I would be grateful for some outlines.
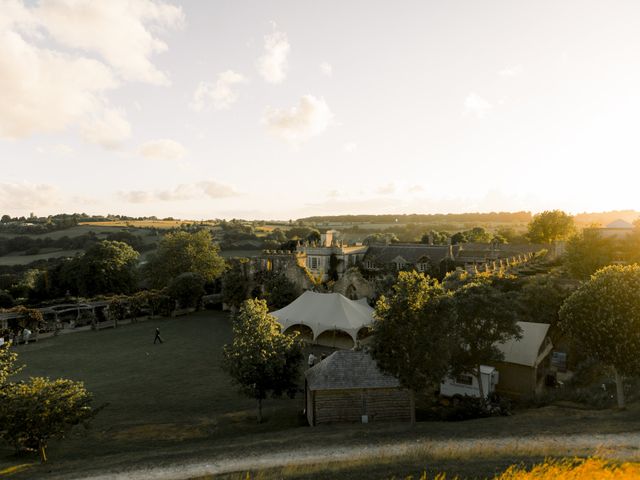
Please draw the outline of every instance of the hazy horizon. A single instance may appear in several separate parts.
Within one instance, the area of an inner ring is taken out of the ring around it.
[[[572,213],[640,209],[636,189],[640,146],[636,133],[640,98],[640,4],[632,1],[488,1],[484,2],[280,1],[255,3],[179,1],[0,0],[0,152],[4,174],[0,182],[0,213],[21,216],[75,212],[185,218],[291,219],[319,215],[543,211],[557,208]]]

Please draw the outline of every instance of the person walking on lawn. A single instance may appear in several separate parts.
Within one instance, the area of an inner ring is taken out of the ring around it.
[[[153,344],[154,343],[155,344],[159,341],[162,345],[163,341],[163,340],[160,335],[160,331],[159,328],[156,328],[155,332],[155,336]]]

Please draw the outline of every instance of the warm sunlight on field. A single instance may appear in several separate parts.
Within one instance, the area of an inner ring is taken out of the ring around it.
[[[549,461],[535,466],[530,470],[514,466],[496,478],[496,480],[604,480],[610,479],[627,480],[640,478],[640,463],[632,463],[613,464],[604,460],[596,458],[588,459],[569,459],[561,461]]]
[[[628,463],[615,464],[598,458],[553,460],[548,460],[529,469],[514,465],[501,474],[495,476],[492,480],[606,480],[610,479],[623,480],[628,480],[640,478],[640,463]],[[446,480],[448,475],[441,473],[430,477],[425,471],[418,480]],[[414,477],[406,477],[406,480]],[[454,477],[453,480],[460,478]]]
[[[122,221],[87,222],[81,222],[77,225],[100,227],[124,227],[147,228],[152,228],[165,229],[174,228],[186,224],[197,223],[193,221],[183,220],[126,220]]]

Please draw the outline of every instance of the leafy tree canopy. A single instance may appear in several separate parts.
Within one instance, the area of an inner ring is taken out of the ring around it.
[[[585,229],[579,234],[572,236],[567,243],[563,261],[566,268],[570,275],[576,279],[585,280],[589,279],[591,275],[601,268],[612,263],[615,258],[616,248],[614,239],[602,236],[597,230]]]
[[[50,438],[62,438],[76,425],[90,420],[94,415],[91,405],[92,398],[82,383],[64,379],[50,380],[46,378],[36,377],[24,382],[6,384],[0,391],[0,437],[12,444],[17,448],[38,451],[43,462],[47,461],[46,448]]]
[[[399,272],[397,281],[388,297],[382,296],[376,304],[375,319],[372,330],[371,353],[381,369],[397,377],[403,386],[412,390],[424,392],[436,388],[449,369],[452,351],[455,345],[455,329],[450,297],[437,281],[415,271]]]
[[[9,342],[8,342],[1,346],[0,347],[0,391],[6,383],[9,377],[19,372],[24,367],[16,366],[17,354],[11,350]]]
[[[212,241],[211,234],[206,229],[192,233],[181,231],[166,234],[159,243],[157,251],[149,260],[146,271],[146,275],[152,286],[159,288],[166,286],[174,278],[183,273],[192,272],[200,275],[207,281],[213,281],[221,275],[225,268],[225,261],[219,254],[219,249]]]
[[[618,390],[618,405],[624,407],[624,394],[622,388],[621,375],[637,375],[640,371],[640,266],[636,264],[628,266],[608,266],[596,272],[589,281],[580,286],[564,303],[560,311],[560,326],[569,336],[582,345],[589,355],[605,365],[615,368]]]
[[[453,300],[456,314],[458,334],[458,348],[453,357],[453,373],[472,372],[480,380],[480,365],[495,362],[503,359],[503,355],[496,345],[512,338],[520,338],[521,333],[511,301],[507,295],[485,283],[472,283],[463,286],[454,293]],[[484,395],[481,381],[479,382],[481,399]]]
[[[197,307],[200,300],[205,293],[204,284],[206,283],[200,274],[192,272],[187,272],[179,275],[171,281],[167,290],[168,295],[177,300],[179,305],[184,308],[193,307]]]
[[[123,242],[105,240],[95,244],[88,249],[85,254],[73,260],[65,271],[67,282],[76,286],[75,291],[85,296],[92,296],[105,293],[128,293],[134,290],[136,286],[136,269],[139,253],[128,244]]]
[[[297,389],[300,363],[302,359],[301,342],[294,336],[283,334],[275,317],[269,315],[266,300],[250,299],[243,303],[234,321],[233,330],[233,342],[229,345],[225,345],[223,367],[245,395],[257,400],[258,406],[257,416],[258,422],[262,421],[262,402],[268,395],[281,396],[284,392],[293,398]]]
[[[563,240],[568,238],[574,232],[575,228],[573,217],[560,210],[554,210],[552,211],[545,211],[535,215],[528,226],[528,236],[531,241],[535,243],[550,243],[557,240]]]

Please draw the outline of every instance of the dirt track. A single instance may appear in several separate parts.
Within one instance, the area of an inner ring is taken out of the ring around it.
[[[212,458],[208,461],[187,464],[113,472],[87,477],[76,477],[65,475],[64,479],[111,480],[181,480],[210,475],[294,465],[315,464],[330,461],[339,461],[407,455],[423,455],[427,458],[458,458],[470,455],[560,455],[567,456],[596,454],[600,456],[619,459],[637,459],[640,455],[640,433],[618,433],[614,434],[600,434],[546,435],[523,438],[509,437],[484,439],[426,440],[401,441],[384,444],[323,447],[305,447],[244,456]],[[49,479],[62,479],[56,476]]]

